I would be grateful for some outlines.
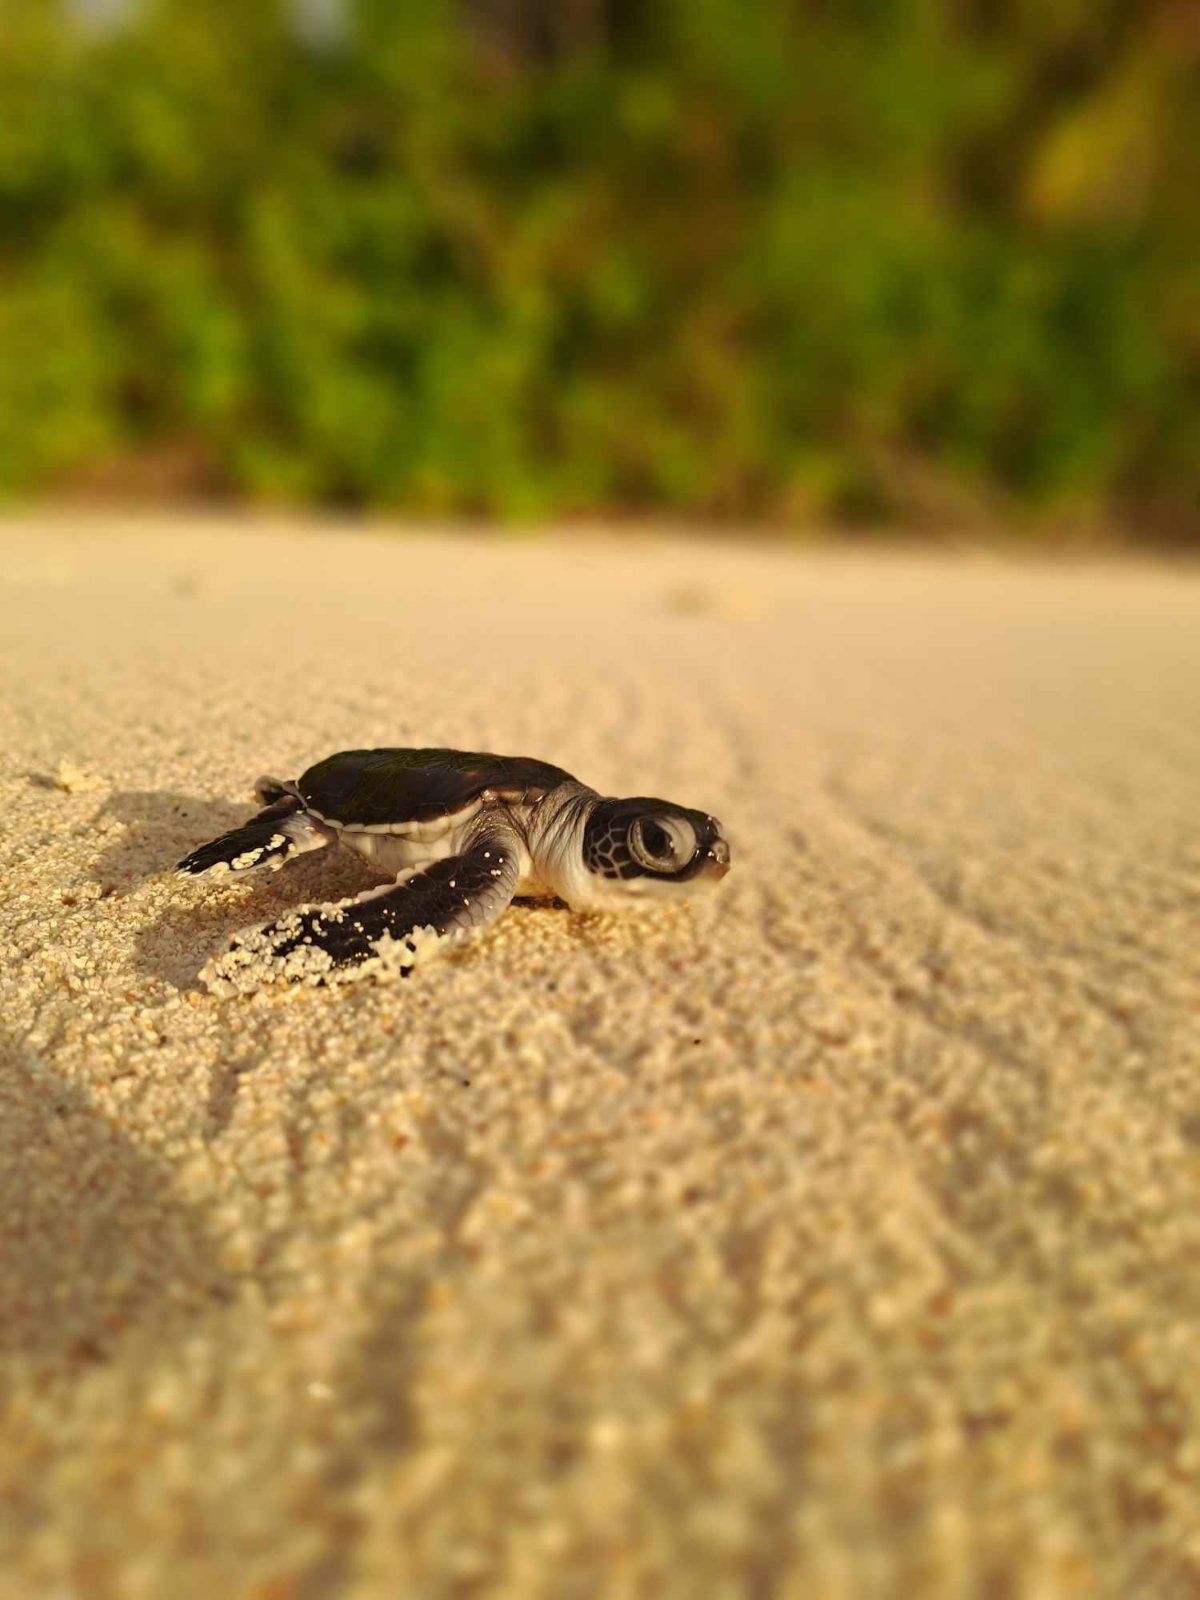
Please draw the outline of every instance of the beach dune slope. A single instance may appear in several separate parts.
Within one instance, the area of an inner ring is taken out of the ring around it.
[[[595,537],[530,542],[199,522],[25,520],[0,534],[0,1596],[327,1600],[503,1596],[518,1600],[1187,1595],[1200,1587],[1200,579],[1163,567],[789,551]],[[234,930],[371,884],[364,863],[334,851],[240,881],[183,883],[169,869],[185,852],[249,814],[258,773],[293,774],[334,749],[377,744],[462,746],[544,757],[607,793],[656,793],[722,817],[735,867],[711,896],[619,918],[518,903],[490,934],[399,982],[213,997],[196,975]]]

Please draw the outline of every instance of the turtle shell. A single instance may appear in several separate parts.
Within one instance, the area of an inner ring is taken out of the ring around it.
[[[488,789],[510,803],[532,803],[572,776],[564,770],[535,759],[447,749],[379,748],[338,752],[308,769],[296,782],[295,791],[309,808],[341,826],[378,827],[428,822],[466,809]]]

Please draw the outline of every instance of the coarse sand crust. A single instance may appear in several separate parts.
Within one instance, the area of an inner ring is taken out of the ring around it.
[[[77,518],[10,516],[0,542],[0,1600],[965,1600],[1179,1600],[1200,1594],[1200,575],[1165,564],[781,549],[592,533],[525,539],[197,518]],[[170,872],[183,853],[250,814],[259,773],[290,775],[340,747],[441,744],[544,757],[608,794],[655,793],[720,816],[732,839],[734,870],[709,896],[616,917],[518,903],[492,931],[401,981],[214,998],[196,974],[234,930],[375,881],[347,852],[312,854],[281,873],[185,883]]]

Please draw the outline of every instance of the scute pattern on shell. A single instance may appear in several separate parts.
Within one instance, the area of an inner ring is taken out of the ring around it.
[[[296,783],[296,793],[319,815],[341,825],[366,826],[428,821],[456,813],[491,788],[501,798],[515,802],[535,800],[571,777],[566,771],[533,758],[504,757],[488,752],[464,752],[448,749],[379,748],[341,752],[309,768]]]

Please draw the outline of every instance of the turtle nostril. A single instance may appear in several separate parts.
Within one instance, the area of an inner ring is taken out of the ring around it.
[[[729,870],[731,859],[729,844],[724,838],[718,838],[708,850],[708,856],[722,872]]]

